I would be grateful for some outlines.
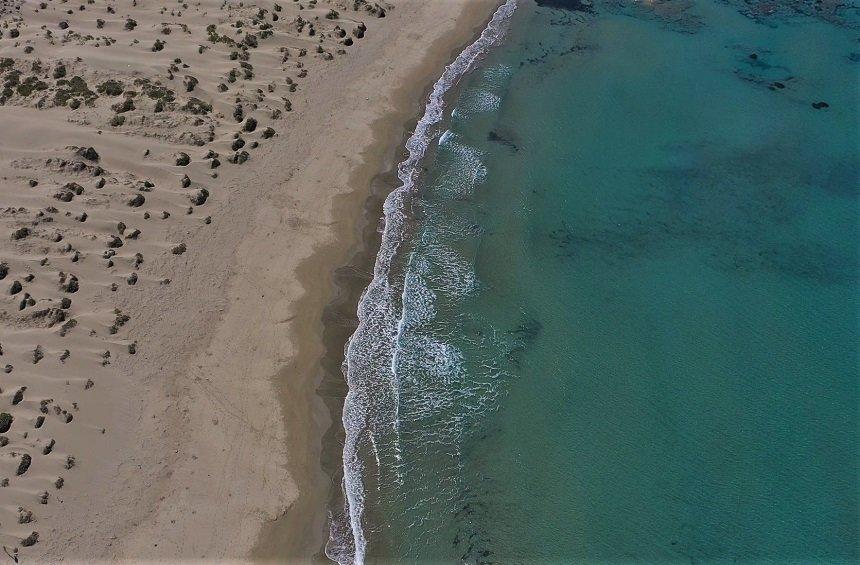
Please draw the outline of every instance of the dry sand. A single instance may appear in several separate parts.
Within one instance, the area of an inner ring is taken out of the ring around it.
[[[324,543],[326,501],[331,483],[320,471],[320,439],[331,420],[314,390],[320,378],[322,310],[332,294],[332,270],[347,260],[370,179],[394,158],[406,124],[420,112],[422,94],[458,48],[472,40],[498,0],[403,0],[375,3],[352,0],[157,3],[150,0],[0,1],[0,298],[0,546],[22,562],[270,559],[308,561]]]

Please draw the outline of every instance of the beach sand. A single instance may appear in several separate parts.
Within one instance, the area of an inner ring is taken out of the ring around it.
[[[357,1],[254,3],[203,1],[163,5],[145,0],[76,2],[3,2],[0,53],[3,88],[0,110],[0,368],[0,445],[0,545],[23,562],[94,561],[247,560],[308,561],[322,550],[331,480],[320,470],[321,440],[332,419],[315,389],[322,378],[323,310],[334,294],[333,270],[345,263],[358,243],[363,206],[372,179],[396,160],[404,133],[422,109],[422,95],[459,48],[473,40],[498,0],[405,0],[379,4]]]

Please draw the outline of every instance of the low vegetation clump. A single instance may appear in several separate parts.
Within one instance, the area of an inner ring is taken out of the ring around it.
[[[143,93],[145,95],[151,99],[164,103],[174,102],[175,98],[175,92],[172,90],[162,85],[153,83],[147,79],[135,79],[135,85],[139,87]]]
[[[110,96],[117,96],[123,93],[124,89],[124,84],[120,81],[110,79],[105,81],[97,86],[97,90],[100,94],[104,94]]]
[[[10,428],[13,421],[13,418],[11,414],[4,412],[0,414],[0,433],[6,433]]]
[[[229,46],[234,47],[238,46],[237,42],[231,38],[225,35],[218,34],[216,24],[210,24],[206,29],[208,36],[209,41],[213,43],[224,43]]]
[[[193,114],[202,114],[204,115],[210,113],[212,110],[212,105],[206,102],[195,97],[191,97],[186,104],[182,106],[182,110],[189,112]]]
[[[16,90],[19,95],[23,97],[27,97],[35,92],[44,90],[48,88],[48,84],[34,76],[28,77],[17,86]]]
[[[99,97],[96,93],[90,90],[85,80],[79,76],[75,76],[68,80],[63,79],[57,80],[57,90],[54,96],[54,104],[58,106],[65,106],[70,99],[75,98],[82,99],[89,104]]]

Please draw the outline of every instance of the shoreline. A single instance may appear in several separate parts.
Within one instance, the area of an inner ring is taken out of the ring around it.
[[[415,73],[419,81],[425,84],[420,99],[415,99],[412,87],[400,88],[401,107],[410,109],[411,113],[399,127],[399,140],[396,145],[390,146],[375,175],[370,179],[368,194],[364,199],[362,219],[354,229],[359,238],[352,246],[351,258],[334,271],[336,293],[326,307],[325,340],[328,349],[323,361],[328,367],[321,383],[331,414],[337,414],[337,424],[327,431],[324,442],[324,461],[328,462],[327,473],[335,479],[330,493],[329,512],[341,512],[344,506],[343,491],[341,485],[343,478],[343,454],[345,435],[341,418],[346,394],[349,390],[344,375],[345,350],[349,340],[359,325],[358,302],[372,280],[374,267],[382,240],[383,205],[390,193],[401,185],[402,181],[398,176],[398,166],[410,156],[406,146],[418,122],[427,114],[427,102],[447,65],[451,64],[484,33],[497,10],[506,0],[494,0],[486,3],[478,9],[477,18],[467,24],[471,29],[471,34],[463,35],[463,29],[450,31],[447,40],[441,40],[438,53],[429,53]],[[374,130],[385,132],[388,138],[397,124],[390,118],[374,122]],[[449,100],[458,96],[461,76],[445,93],[444,98]],[[429,148],[423,162],[433,159],[434,148]],[[359,186],[369,182],[361,178]],[[386,136],[379,142],[384,145]]]
[[[295,340],[301,344],[296,362],[304,367],[305,381],[314,385],[309,394],[314,404],[313,415],[318,427],[314,441],[321,446],[310,459],[324,462],[320,468],[309,474],[306,469],[292,467],[289,472],[299,486],[299,497],[293,508],[265,527],[254,549],[256,558],[311,559],[316,562],[330,563],[324,552],[328,537],[328,514],[333,504],[342,498],[339,479],[342,475],[343,431],[340,415],[347,387],[341,369],[346,343],[357,325],[357,301],[370,279],[381,236],[377,229],[385,198],[397,185],[396,167],[406,153],[405,145],[412,128],[424,113],[426,99],[445,66],[478,37],[502,0],[482,0],[464,4],[458,27],[435,39],[422,59],[390,94],[391,110],[371,123],[372,141],[360,151],[362,163],[355,168],[348,183],[349,192],[336,196],[332,204],[333,216],[349,220],[337,224],[334,237],[337,243],[322,246],[296,270],[306,292],[297,307],[297,317],[310,319],[322,313],[323,325],[320,332],[295,331]],[[288,379],[280,379],[279,396],[288,409],[290,384]],[[320,270],[328,271],[328,283],[324,288],[318,285]],[[315,347],[321,340],[325,351],[320,357]],[[312,512],[315,518],[309,521],[299,509]],[[298,453],[302,447],[290,444],[289,453]],[[288,418],[288,430],[300,423]],[[311,535],[296,538],[300,529]],[[307,524],[312,524],[315,530],[307,532]],[[308,347],[308,341],[315,342],[313,348]]]

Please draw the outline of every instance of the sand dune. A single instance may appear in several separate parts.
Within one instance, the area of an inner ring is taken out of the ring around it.
[[[419,95],[443,60],[490,14],[493,1],[398,2],[324,1],[158,3],[147,0],[32,1],[2,3],[0,15],[0,370],[0,543],[10,557],[38,561],[119,559],[246,558],[265,526],[287,513],[318,469],[311,453],[326,422],[313,408],[320,311],[297,306],[308,293],[322,298],[345,247],[314,262],[317,289],[305,290],[296,270],[322,247],[332,246],[336,224],[356,221],[332,217],[335,197],[360,190],[380,162],[371,123],[393,120],[385,148],[398,141],[398,128],[420,105]],[[320,547],[323,509],[305,520],[318,534],[288,545]],[[284,408],[304,414],[301,424],[286,428]],[[279,380],[291,380],[287,399]]]

